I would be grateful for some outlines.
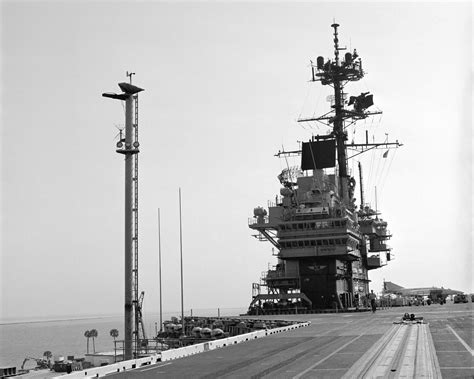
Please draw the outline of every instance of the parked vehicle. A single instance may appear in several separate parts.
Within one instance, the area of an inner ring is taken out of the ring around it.
[[[464,294],[458,294],[454,296],[454,303],[468,303],[468,299],[466,295]]]

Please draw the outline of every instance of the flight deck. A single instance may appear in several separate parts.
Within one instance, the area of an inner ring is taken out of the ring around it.
[[[311,321],[311,325],[291,331],[272,335],[244,343],[206,352],[189,357],[164,362],[109,376],[137,378],[293,378],[392,377],[419,377],[424,376],[450,378],[474,376],[472,303],[456,304],[449,302],[445,305],[415,306],[380,309],[374,314],[370,312],[319,314],[285,315],[284,319],[291,320]],[[404,313],[413,313],[418,317],[423,317],[424,323],[399,323]],[[258,316],[262,319],[272,319],[276,316]]]

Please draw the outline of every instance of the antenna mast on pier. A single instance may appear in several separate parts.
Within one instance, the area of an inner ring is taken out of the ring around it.
[[[125,101],[125,138],[121,138],[117,144],[116,152],[125,156],[125,254],[125,298],[124,321],[124,360],[132,359],[133,336],[135,336],[136,350],[138,347],[139,333],[141,321],[141,302],[139,302],[138,285],[138,155],[139,151],[138,132],[138,95],[143,89],[131,84],[131,77],[136,73],[126,73],[130,79],[130,83],[118,83],[122,93],[105,93],[101,96],[118,100]]]

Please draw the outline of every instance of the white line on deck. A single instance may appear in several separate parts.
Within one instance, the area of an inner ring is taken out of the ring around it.
[[[142,372],[154,369],[160,368],[164,366],[172,364],[173,363],[164,363],[166,364],[159,365],[159,366],[155,364],[150,367],[143,369],[142,369],[138,371]]]
[[[474,356],[474,352],[466,342],[458,335],[450,325],[447,325],[447,327],[457,338],[466,349],[472,356]]]
[[[474,367],[474,366],[469,366],[471,367],[440,367],[440,369],[446,370],[450,369],[448,370],[455,369],[473,369]]]
[[[364,335],[361,334],[348,342],[327,356],[314,364],[308,368],[292,378],[293,379],[297,379],[302,377],[303,375],[312,370],[312,369],[328,359],[339,352],[339,351],[343,349]]]

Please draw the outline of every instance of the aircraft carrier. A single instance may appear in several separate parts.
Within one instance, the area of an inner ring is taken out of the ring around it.
[[[347,130],[357,122],[380,112],[372,110],[373,96],[367,92],[350,96],[344,90],[346,83],[360,80],[364,75],[361,59],[356,51],[346,52],[342,60],[339,55],[338,24],[333,23],[334,59],[317,58],[316,64],[311,64],[311,80],[334,88],[330,111],[319,117],[299,120],[320,122],[331,129],[327,134],[314,136],[294,151],[278,151],[278,157],[301,156],[301,166],[285,168],[278,177],[281,185],[280,196],[266,208],[257,207],[249,224],[259,240],[269,241],[277,251],[278,263],[266,272],[260,282],[253,285],[254,292],[247,315],[239,317],[265,321],[279,319],[298,323],[289,327],[261,330],[228,338],[216,339],[146,355],[140,353],[141,302],[138,296],[138,278],[130,276],[132,266],[137,267],[130,254],[127,276],[125,325],[129,329],[125,339],[123,361],[69,373],[64,378],[102,377],[151,378],[324,378],[457,378],[474,377],[473,310],[471,298],[467,303],[448,302],[440,291],[439,302],[429,305],[385,307],[370,312],[369,271],[383,266],[392,259],[391,248],[385,243],[392,236],[378,209],[364,202],[362,170],[359,166],[360,207],[355,204],[356,179],[348,168],[347,160],[362,153],[381,148],[387,150],[401,146],[398,142],[379,142],[349,143]],[[127,101],[128,117],[126,135],[117,145],[118,153],[127,155],[128,208],[136,213],[137,207],[131,200],[133,178],[137,178],[137,161],[131,161],[138,152],[137,136],[133,137],[132,128],[138,125],[137,112],[133,121],[132,104],[138,105],[136,93],[143,89],[121,82],[122,94],[104,94],[104,96]],[[29,372],[26,377],[55,377],[56,372]],[[132,350],[133,318],[135,322],[135,355]],[[126,251],[131,253],[134,239],[128,237]],[[132,226],[133,218],[131,212],[126,219]],[[391,285],[399,292],[407,289]]]
[[[184,356],[177,352],[154,361],[140,361],[131,369],[120,366],[112,377],[149,378],[369,378],[470,377],[474,376],[472,325],[472,304],[437,303],[428,306],[406,306],[380,309],[370,313],[369,271],[386,265],[394,257],[387,242],[392,236],[377,206],[366,203],[364,198],[362,168],[359,164],[359,177],[349,170],[348,160],[366,152],[384,148],[384,159],[390,150],[402,145],[397,141],[369,141],[368,134],[362,143],[348,142],[348,130],[358,122],[382,112],[373,108],[373,95],[367,92],[351,94],[344,91],[346,84],[362,79],[365,73],[357,50],[347,52],[340,58],[340,52],[346,49],[339,46],[338,24],[333,23],[334,59],[318,57],[315,64],[311,63],[311,80],[333,88],[330,111],[319,117],[300,119],[299,122],[317,122],[329,128],[327,134],[314,136],[294,150],[280,151],[275,155],[282,158],[301,156],[301,164],[295,168],[288,165],[278,176],[281,186],[280,195],[265,208],[256,206],[249,225],[258,240],[271,242],[279,262],[264,273],[259,283],[253,283],[253,293],[248,312],[252,318],[267,320],[276,318],[301,322],[301,328],[275,332],[270,330],[248,336],[242,343],[232,340],[218,344],[212,349],[206,343],[196,349],[183,348]],[[360,202],[356,202],[356,181],[359,181]]]
[[[190,346],[167,356],[163,353],[160,360],[140,361],[131,369],[117,366],[117,373],[107,376],[137,378],[367,378],[474,377],[472,325],[472,303],[439,302],[431,305],[389,307],[370,312],[369,271],[386,265],[394,256],[386,242],[392,237],[379,210],[364,201],[362,168],[359,167],[360,204],[356,204],[356,177],[348,168],[348,160],[360,154],[378,149],[388,150],[402,145],[398,142],[369,142],[368,135],[363,143],[348,142],[348,130],[358,121],[380,113],[373,109],[373,96],[367,92],[350,96],[344,90],[346,84],[364,78],[362,63],[357,51],[346,52],[341,60],[337,24],[333,23],[334,59],[319,57],[311,67],[311,80],[333,88],[330,111],[319,117],[300,119],[301,122],[319,122],[329,128],[328,134],[314,136],[294,150],[277,152],[277,157],[301,156],[301,166],[285,168],[278,176],[281,186],[280,195],[270,202],[268,208],[256,207],[249,224],[257,239],[270,242],[276,252],[277,264],[265,272],[260,282],[253,284],[253,293],[247,317],[263,320],[281,319],[301,322],[300,327],[289,330],[266,330],[242,336],[240,340],[232,338],[213,345],[204,343],[194,349]]]
[[[290,331],[269,335],[265,337],[175,360],[165,361],[112,375],[118,378],[304,378],[468,378],[474,377],[473,340],[472,330],[473,320],[472,303],[458,304],[448,301],[446,305],[435,304],[430,306],[397,307],[378,310],[374,312],[361,312],[330,314],[284,315],[285,320],[311,321],[311,325]],[[413,313],[418,318],[423,317],[422,321],[402,321],[403,313]],[[270,319],[276,316],[257,316],[262,319]]]
[[[379,309],[375,312],[355,312],[284,315],[278,317],[291,321],[298,321],[305,326],[286,331],[271,333],[271,329],[262,332],[259,338],[243,334],[241,343],[222,344],[214,349],[204,350],[199,355],[190,349],[187,355],[178,354],[167,356],[143,358],[65,374],[44,370],[32,371],[20,377],[29,378],[88,378],[97,377],[124,378],[319,378],[474,378],[473,308],[472,302],[458,303],[448,300],[446,304],[435,304],[423,306],[408,306]],[[402,320],[404,313],[415,314],[415,321]],[[253,316],[252,318],[264,320],[274,319],[276,316]]]

